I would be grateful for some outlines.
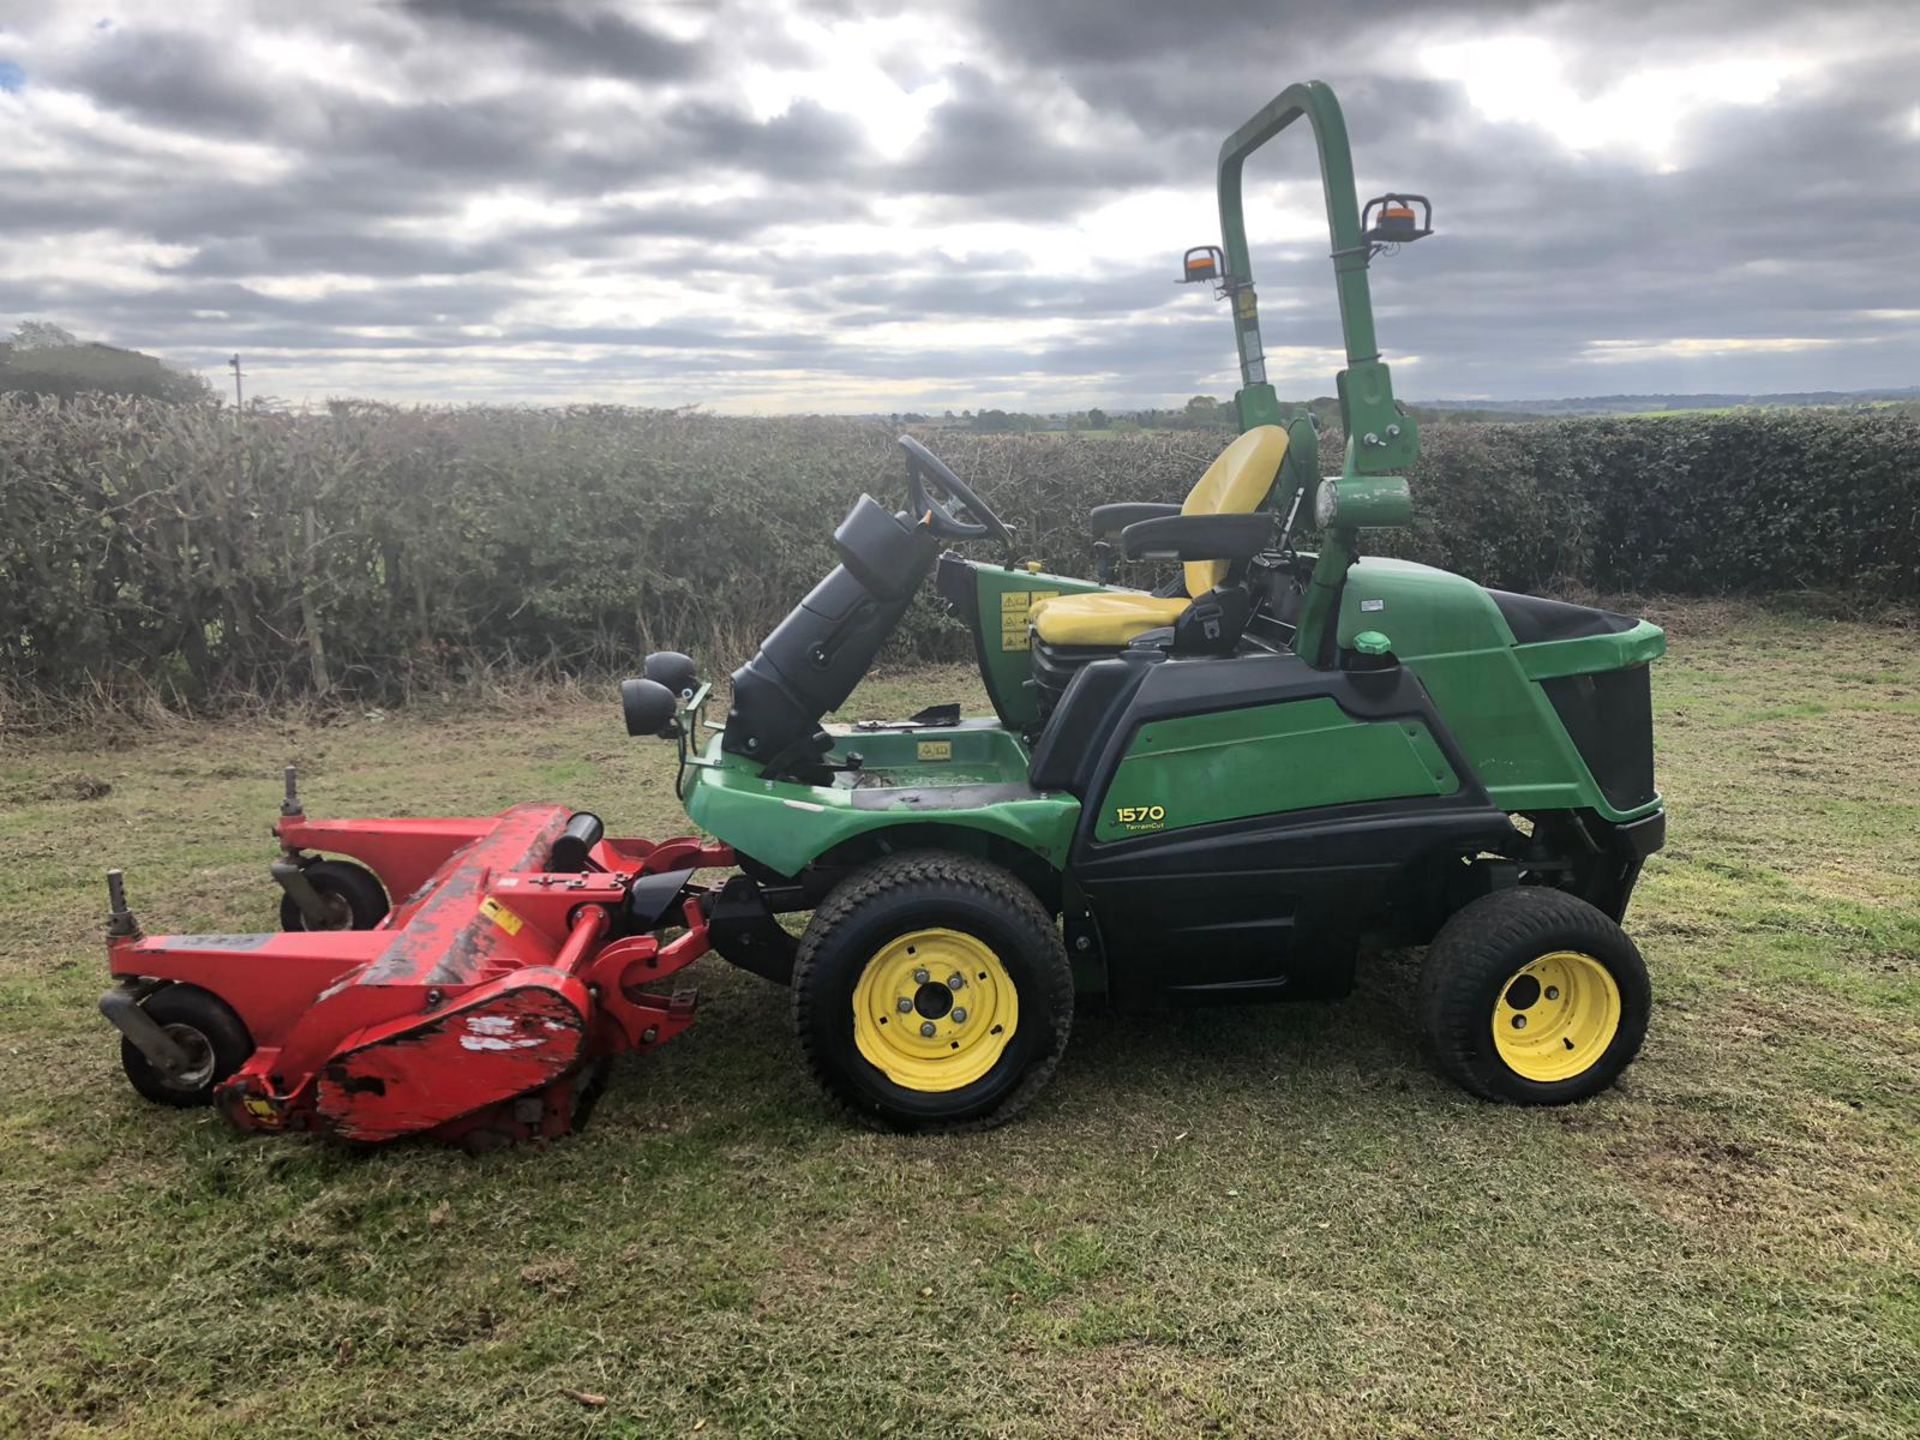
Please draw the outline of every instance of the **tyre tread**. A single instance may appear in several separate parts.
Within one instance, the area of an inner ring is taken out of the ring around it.
[[[133,1088],[150,1102],[173,1108],[192,1108],[212,1103],[215,1088],[239,1069],[253,1053],[254,1045],[245,1024],[229,1005],[208,991],[187,983],[173,983],[156,990],[143,1004],[147,1012],[158,1024],[189,1023],[207,1037],[215,1052],[215,1070],[206,1085],[197,1091],[182,1091],[167,1085],[160,1073],[128,1038],[121,1038],[122,1068]]]
[[[1484,895],[1453,914],[1434,938],[1420,972],[1416,995],[1416,1012],[1420,1028],[1441,1072],[1470,1093],[1489,1101],[1525,1104],[1570,1103],[1606,1089],[1639,1052],[1647,1026],[1651,996],[1644,963],[1630,937],[1606,915],[1579,897],[1545,886],[1525,886]],[[1552,945],[1583,946],[1607,963],[1622,991],[1621,1033],[1597,1070],[1551,1084],[1526,1080],[1477,1048],[1473,1039],[1488,1023],[1482,987],[1491,980],[1504,980],[1526,961],[1513,958],[1539,948],[1544,935]]]
[[[1016,918],[1048,957],[1043,967],[1053,1021],[1052,1044],[1047,1054],[1031,1065],[1019,1084],[987,1114],[950,1122],[917,1122],[914,1128],[951,1133],[978,1133],[1008,1122],[1028,1106],[1046,1084],[1060,1063],[1072,1027],[1074,986],[1065,948],[1051,916],[1028,887],[999,865],[954,852],[929,850],[898,853],[871,863],[838,886],[814,914],[799,945],[793,972],[791,1010],[794,1031],[810,1074],[841,1113],[872,1129],[898,1129],[882,1114],[846,1095],[833,1068],[814,1041],[815,969],[837,931],[868,904],[902,890],[928,888],[955,891],[989,899]]]

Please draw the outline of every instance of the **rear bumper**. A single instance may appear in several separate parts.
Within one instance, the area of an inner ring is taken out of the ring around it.
[[[1658,810],[1637,820],[1613,825],[1615,842],[1637,861],[1642,861],[1665,846],[1666,835],[1666,816],[1664,810]]]
[[[1623,921],[1646,859],[1665,845],[1667,819],[1663,808],[1652,813],[1627,822],[1608,822],[1593,816],[1589,823],[1589,835],[1602,846],[1602,854],[1591,869],[1587,898],[1618,922]]]

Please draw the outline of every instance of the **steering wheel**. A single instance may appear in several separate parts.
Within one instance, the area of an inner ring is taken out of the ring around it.
[[[951,539],[998,538],[1011,553],[1014,544],[1011,531],[995,514],[953,471],[911,435],[900,435],[897,441],[906,453],[909,507],[915,518],[926,517],[934,534]],[[928,490],[928,481],[974,519],[962,521]]]

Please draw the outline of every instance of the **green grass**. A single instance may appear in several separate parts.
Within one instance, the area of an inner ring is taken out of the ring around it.
[[[709,959],[691,972],[706,992],[700,1025],[656,1055],[623,1065],[588,1130],[553,1147],[474,1158],[421,1145],[357,1154],[301,1139],[238,1136],[207,1113],[162,1112],[136,1100],[92,1003],[103,984],[101,869],[122,864],[148,929],[268,928],[275,904],[265,873],[280,764],[297,757],[315,814],[485,810],[542,794],[596,807],[622,830],[675,829],[667,746],[624,738],[611,698],[536,708],[182,729],[86,749],[47,743],[0,753],[0,1434],[30,1436],[596,1435],[1911,1436],[1920,1426],[1920,660],[1908,632],[1692,608],[1660,613],[1675,642],[1655,681],[1672,841],[1650,867],[1631,922],[1654,973],[1658,1008],[1645,1054],[1614,1093],[1569,1111],[1525,1112],[1476,1104],[1435,1078],[1419,1059],[1407,1007],[1414,956],[1377,957],[1346,1003],[1082,1020],[1055,1084],[1023,1121],[985,1137],[910,1140],[858,1132],[828,1116],[801,1075],[780,992]],[[976,693],[965,673],[929,672],[875,683],[855,708],[882,714]]]

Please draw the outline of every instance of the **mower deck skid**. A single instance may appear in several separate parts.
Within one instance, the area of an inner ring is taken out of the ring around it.
[[[157,1071],[179,1078],[190,1060],[140,1008],[164,986],[192,987],[232,1012],[253,1049],[213,1091],[213,1100],[236,1125],[255,1130],[314,1129],[364,1143],[417,1134],[481,1144],[564,1134],[590,1103],[602,1062],[617,1053],[656,1046],[692,1023],[695,996],[648,991],[709,949],[700,869],[733,864],[731,850],[691,838],[656,842],[602,838],[598,820],[549,804],[522,804],[491,818],[309,821],[293,801],[275,830],[287,854],[274,870],[290,896],[315,897],[300,879],[318,850],[360,861],[398,903],[371,928],[297,930],[262,934],[141,936],[115,880],[108,954],[117,985],[101,1008]]]

